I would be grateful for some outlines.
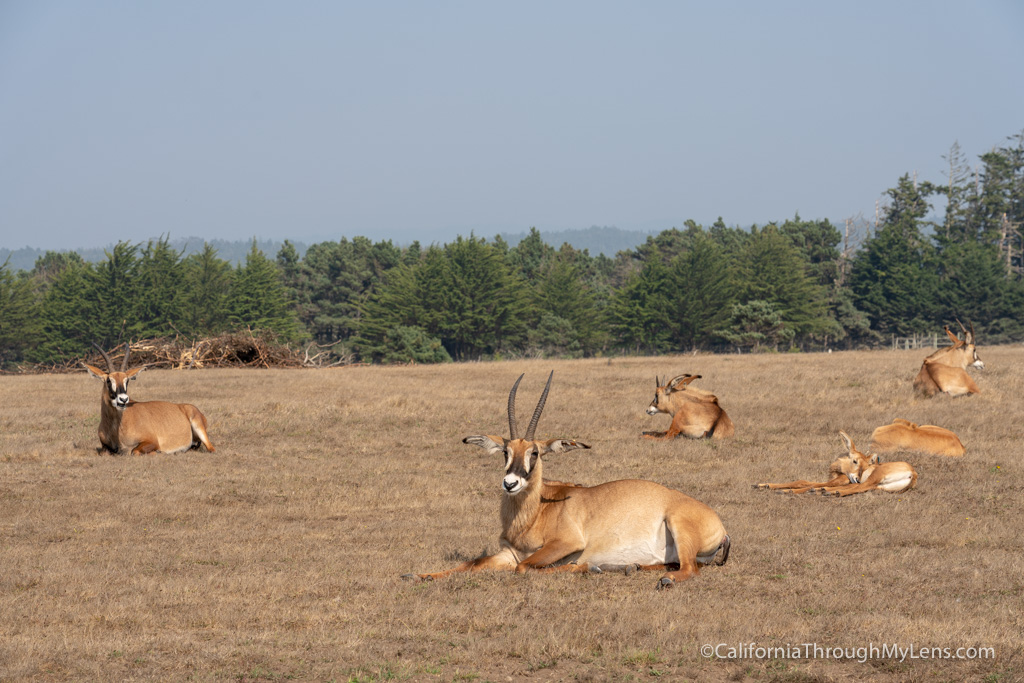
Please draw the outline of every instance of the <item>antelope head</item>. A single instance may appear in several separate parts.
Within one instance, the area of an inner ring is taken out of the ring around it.
[[[104,372],[100,369],[83,362],[82,364],[90,374],[104,382],[106,389],[104,396],[104,401],[119,411],[124,409],[130,401],[127,390],[127,383],[134,379],[145,367],[139,367],[128,371],[130,348],[130,343],[125,342],[125,354],[120,370],[116,371],[109,355],[94,342],[93,345],[105,359],[108,371]]]
[[[830,468],[833,475],[845,474],[851,483],[856,484],[867,478],[875,467],[881,461],[877,454],[865,454],[857,450],[849,436],[843,431],[838,431],[848,450],[848,454],[841,457],[834,462]]]
[[[702,377],[701,375],[682,374],[662,384],[656,375],[656,391],[655,396],[652,402],[646,410],[646,413],[651,416],[656,415],[660,412],[672,412],[667,402],[668,397],[674,392],[685,390],[686,386],[693,381]]]
[[[984,363],[977,354],[973,322],[970,323],[970,329],[965,328],[961,322],[956,320],[964,334],[964,346],[965,350],[969,355],[971,360],[970,365],[980,370],[984,370]]]
[[[492,454],[504,456],[505,475],[502,481],[502,489],[506,495],[514,496],[527,489],[534,483],[541,483],[541,456],[550,453],[561,453],[577,449],[590,449],[589,445],[579,441],[562,439],[534,440],[535,431],[547,398],[553,375],[552,371],[523,438],[519,438],[519,431],[515,411],[515,401],[517,389],[524,375],[520,375],[511,389],[508,400],[508,414],[510,433],[510,438],[488,435],[476,435],[464,437],[463,442],[480,446]]]

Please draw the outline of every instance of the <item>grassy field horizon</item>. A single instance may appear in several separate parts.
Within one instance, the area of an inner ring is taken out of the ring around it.
[[[603,680],[934,681],[1024,679],[1022,529],[1020,447],[1024,434],[1024,346],[979,347],[986,370],[972,373],[982,390],[977,396],[921,398],[910,387],[926,351],[855,351],[826,354],[697,355],[577,360],[524,360],[421,366],[365,366],[312,370],[147,370],[131,387],[133,399],[192,402],[206,414],[215,453],[97,456],[100,382],[86,374],[1,376],[0,483],[0,680],[259,680],[414,681]],[[438,571],[498,548],[501,461],[460,440],[471,433],[507,435],[506,400],[516,376],[526,373],[518,395],[521,422],[528,419],[551,369],[555,378],[536,436],[581,439],[594,448],[546,457],[544,476],[589,485],[624,478],[650,479],[692,495],[718,512],[733,542],[729,561],[667,591],[654,590],[659,574],[558,575],[475,573],[417,585],[400,579],[404,573]],[[753,490],[755,482],[821,478],[842,447],[840,428],[866,451],[871,431],[897,417],[952,429],[967,447],[963,457],[900,454],[919,471],[918,488],[901,494],[868,493],[841,500]],[[667,429],[669,415],[647,416],[655,376],[703,374],[694,386],[716,393],[737,428],[730,440],[656,442],[639,438],[642,431]],[[756,647],[772,647],[796,656],[805,646],[846,649],[853,657],[758,657]],[[915,650],[904,658],[857,651],[893,644]],[[957,647],[994,649],[992,659],[955,659]],[[925,648],[949,648],[954,658],[920,656]]]

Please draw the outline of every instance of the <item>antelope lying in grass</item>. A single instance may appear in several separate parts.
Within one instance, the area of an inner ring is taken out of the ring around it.
[[[488,435],[467,436],[462,442],[476,445],[504,459],[501,511],[502,529],[499,553],[468,561],[446,571],[429,574],[408,574],[402,578],[426,580],[444,578],[455,572],[487,570],[573,572],[649,569],[666,570],[657,587],[669,587],[698,573],[698,564],[725,564],[731,543],[720,518],[710,507],[682,493],[647,480],[622,480],[586,487],[542,479],[542,456],[590,448],[586,443],[564,439],[534,440],[534,434],[551,385],[551,375],[523,438],[519,437],[514,401],[522,375],[511,389],[508,402],[510,438]],[[667,571],[676,564],[679,569]]]
[[[879,427],[872,433],[870,451],[885,452],[907,450],[947,456],[964,456],[965,449],[957,435],[948,429],[932,425],[919,425],[897,417],[891,424]]]
[[[101,418],[98,432],[101,443],[100,451],[115,454],[128,449],[132,455],[154,452],[174,453],[204,446],[210,452],[216,451],[208,438],[206,417],[193,405],[158,401],[136,402],[129,399],[127,386],[145,367],[128,370],[130,344],[126,343],[124,357],[120,371],[115,371],[112,361],[106,351],[94,344],[106,361],[108,372],[82,362],[89,373],[103,381],[104,387],[101,397]]]
[[[656,393],[654,399],[646,411],[648,415],[655,415],[661,412],[672,415],[672,421],[667,432],[645,432],[641,435],[645,438],[660,440],[670,440],[681,434],[687,437],[696,439],[708,437],[718,439],[730,437],[734,434],[734,425],[724,410],[719,405],[717,397],[712,393],[688,386],[702,375],[682,374],[663,384],[656,376]]]
[[[962,340],[945,326],[945,331],[954,345],[937,350],[924,360],[921,369],[915,379],[913,385],[916,390],[929,397],[933,396],[937,393],[947,393],[952,396],[980,393],[980,389],[966,371],[968,365],[980,370],[985,368],[976,350],[973,322],[969,331],[957,320],[965,336]]]
[[[829,474],[833,478],[826,482],[811,482],[804,480],[799,480],[783,483],[763,483],[752,485],[758,489],[764,489],[797,494],[805,493],[814,489],[839,486],[850,483],[849,474],[856,470],[856,465],[850,455],[843,455],[830,465]]]
[[[844,431],[839,432],[849,450],[850,465],[844,465],[844,469],[850,468],[846,474],[850,482],[843,485],[818,487],[810,490],[811,492],[828,495],[846,496],[877,489],[893,493],[903,492],[915,487],[918,475],[912,466],[905,462],[897,462],[881,463],[878,454],[866,455],[857,450],[848,435]]]

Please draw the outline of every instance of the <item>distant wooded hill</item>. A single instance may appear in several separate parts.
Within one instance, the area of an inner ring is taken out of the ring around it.
[[[47,252],[43,249],[26,247],[14,250],[0,247],[0,265],[10,258],[8,266],[12,271],[25,270],[32,270],[38,258]],[[205,240],[216,249],[218,257],[234,265],[242,265],[252,246],[252,240],[231,241],[218,239]],[[202,252],[204,246],[204,238],[194,237],[168,239],[170,246],[184,256]],[[103,247],[53,251],[75,251],[87,262],[94,263],[105,261],[114,244]],[[280,240],[256,240],[257,246],[267,257],[274,258],[284,242]],[[308,245],[298,242],[293,242],[300,256],[304,255]],[[140,240],[143,245],[149,240]],[[153,237],[153,242],[160,238]]]
[[[544,242],[556,248],[567,242],[578,250],[588,250],[592,256],[602,254],[611,257],[620,251],[634,249],[645,242],[649,236],[657,235],[656,231],[644,232],[608,227],[594,226],[588,229],[555,231],[540,231]],[[0,265],[10,258],[8,266],[12,272],[32,270],[38,258],[44,255],[48,250],[27,247],[18,249],[0,248]],[[231,241],[218,239],[206,240],[217,250],[218,257],[234,265],[242,265],[252,246],[252,240]],[[168,239],[170,246],[186,256],[203,251],[204,238],[194,237]],[[94,263],[104,261],[113,245],[102,247],[73,249],[87,262]],[[283,240],[257,240],[257,247],[270,258],[275,258],[283,243]],[[525,231],[520,233],[502,233],[501,237],[513,247],[529,233]],[[292,241],[301,259],[309,245],[305,243]],[[140,240],[143,244],[148,240]]]
[[[620,229],[612,226],[593,226],[587,229],[555,231],[540,231],[543,242],[558,249],[563,243],[568,243],[578,250],[588,250],[591,256],[603,254],[611,258],[620,251],[631,250],[646,242],[647,238],[658,234],[661,230],[646,232]],[[515,246],[530,233],[526,231],[519,233],[502,233],[501,237],[511,246]]]

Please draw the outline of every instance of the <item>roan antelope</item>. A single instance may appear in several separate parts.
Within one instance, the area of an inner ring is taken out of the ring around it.
[[[829,473],[833,478],[826,482],[811,482],[804,480],[799,480],[783,483],[763,483],[752,485],[758,489],[765,489],[797,494],[805,493],[813,489],[839,486],[850,483],[849,473],[854,472],[857,466],[854,460],[847,454],[836,459],[830,466]]]
[[[672,421],[667,432],[645,432],[641,435],[645,438],[660,440],[670,440],[681,434],[687,437],[696,439],[708,437],[718,439],[730,437],[734,434],[734,425],[724,410],[720,406],[717,397],[711,393],[688,385],[703,376],[699,375],[682,374],[668,381],[664,385],[656,376],[656,391],[655,398],[646,410],[647,414],[652,416],[662,412],[672,415]]]
[[[929,397],[942,392],[955,396],[980,393],[980,389],[966,371],[968,365],[980,370],[984,368],[984,364],[977,354],[973,322],[969,331],[957,320],[965,336],[962,340],[946,326],[945,330],[953,345],[935,351],[924,360],[921,369],[915,379],[913,385],[916,390]]]
[[[870,451],[887,452],[907,450],[947,456],[964,456],[965,448],[956,434],[948,429],[932,425],[918,425],[905,419],[895,418],[891,424],[878,427],[871,435]]]
[[[193,405],[159,401],[137,402],[129,399],[127,386],[145,367],[127,370],[131,344],[125,343],[125,354],[120,371],[115,371],[112,361],[106,351],[94,344],[106,361],[108,372],[82,362],[89,373],[103,381],[104,387],[101,397],[101,418],[98,431],[101,444],[99,451],[115,454],[127,449],[134,455],[154,452],[174,453],[204,446],[210,452],[216,451],[208,438],[206,417]]]
[[[426,580],[444,578],[455,572],[488,570],[564,572],[666,570],[657,587],[667,587],[697,574],[699,564],[725,564],[731,543],[720,518],[710,507],[682,493],[647,480],[620,480],[589,487],[544,480],[542,476],[543,455],[591,448],[586,443],[564,439],[534,440],[534,434],[552,382],[550,376],[524,436],[520,439],[515,412],[515,398],[522,374],[512,387],[508,401],[510,438],[488,435],[467,436],[462,442],[476,445],[504,459],[501,511],[502,529],[499,552],[463,563],[452,569],[432,574],[408,574],[402,578]]]
[[[849,457],[852,462],[851,471],[847,472],[849,483],[842,485],[813,488],[811,492],[828,495],[846,496],[877,489],[893,493],[898,493],[914,488],[918,475],[912,466],[905,462],[895,462],[881,463],[878,454],[864,454],[857,450],[849,436],[844,431],[839,432],[849,450]]]

